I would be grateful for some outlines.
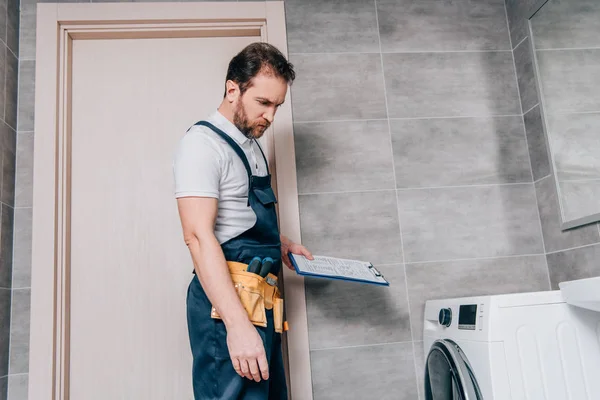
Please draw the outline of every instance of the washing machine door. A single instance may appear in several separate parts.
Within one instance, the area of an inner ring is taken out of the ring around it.
[[[457,344],[450,340],[447,339],[434,342],[427,357],[425,368],[425,400],[483,400],[482,396],[474,374],[470,365],[465,355]]]

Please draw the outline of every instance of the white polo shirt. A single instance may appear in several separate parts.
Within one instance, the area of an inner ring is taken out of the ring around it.
[[[175,185],[175,197],[210,197],[218,199],[218,211],[215,228],[215,236],[221,244],[241,234],[254,226],[257,217],[247,204],[249,184],[248,176],[243,162],[228,143],[208,127],[195,125],[191,128],[179,142],[173,162]],[[265,162],[256,142],[249,139],[218,111],[205,120],[229,135],[244,151],[254,175],[264,176],[268,173]]]

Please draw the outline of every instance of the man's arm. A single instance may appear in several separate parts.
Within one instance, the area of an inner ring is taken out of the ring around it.
[[[221,317],[225,324],[227,332],[227,342],[232,363],[238,375],[257,381],[268,378],[268,367],[263,342],[255,328],[250,321],[234,287],[220,244],[214,234],[214,229],[218,208],[218,199],[207,197],[185,197],[177,199],[179,212],[183,230],[184,240],[190,251],[196,273],[203,288],[208,298]]]

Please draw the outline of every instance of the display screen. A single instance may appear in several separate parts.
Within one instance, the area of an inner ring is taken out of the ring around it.
[[[477,313],[477,305],[461,305],[459,309],[459,329],[475,329]]]

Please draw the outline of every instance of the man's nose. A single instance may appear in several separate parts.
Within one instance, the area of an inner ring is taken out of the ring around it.
[[[264,113],[263,116],[270,124],[273,122],[275,113],[275,109],[270,109]]]

